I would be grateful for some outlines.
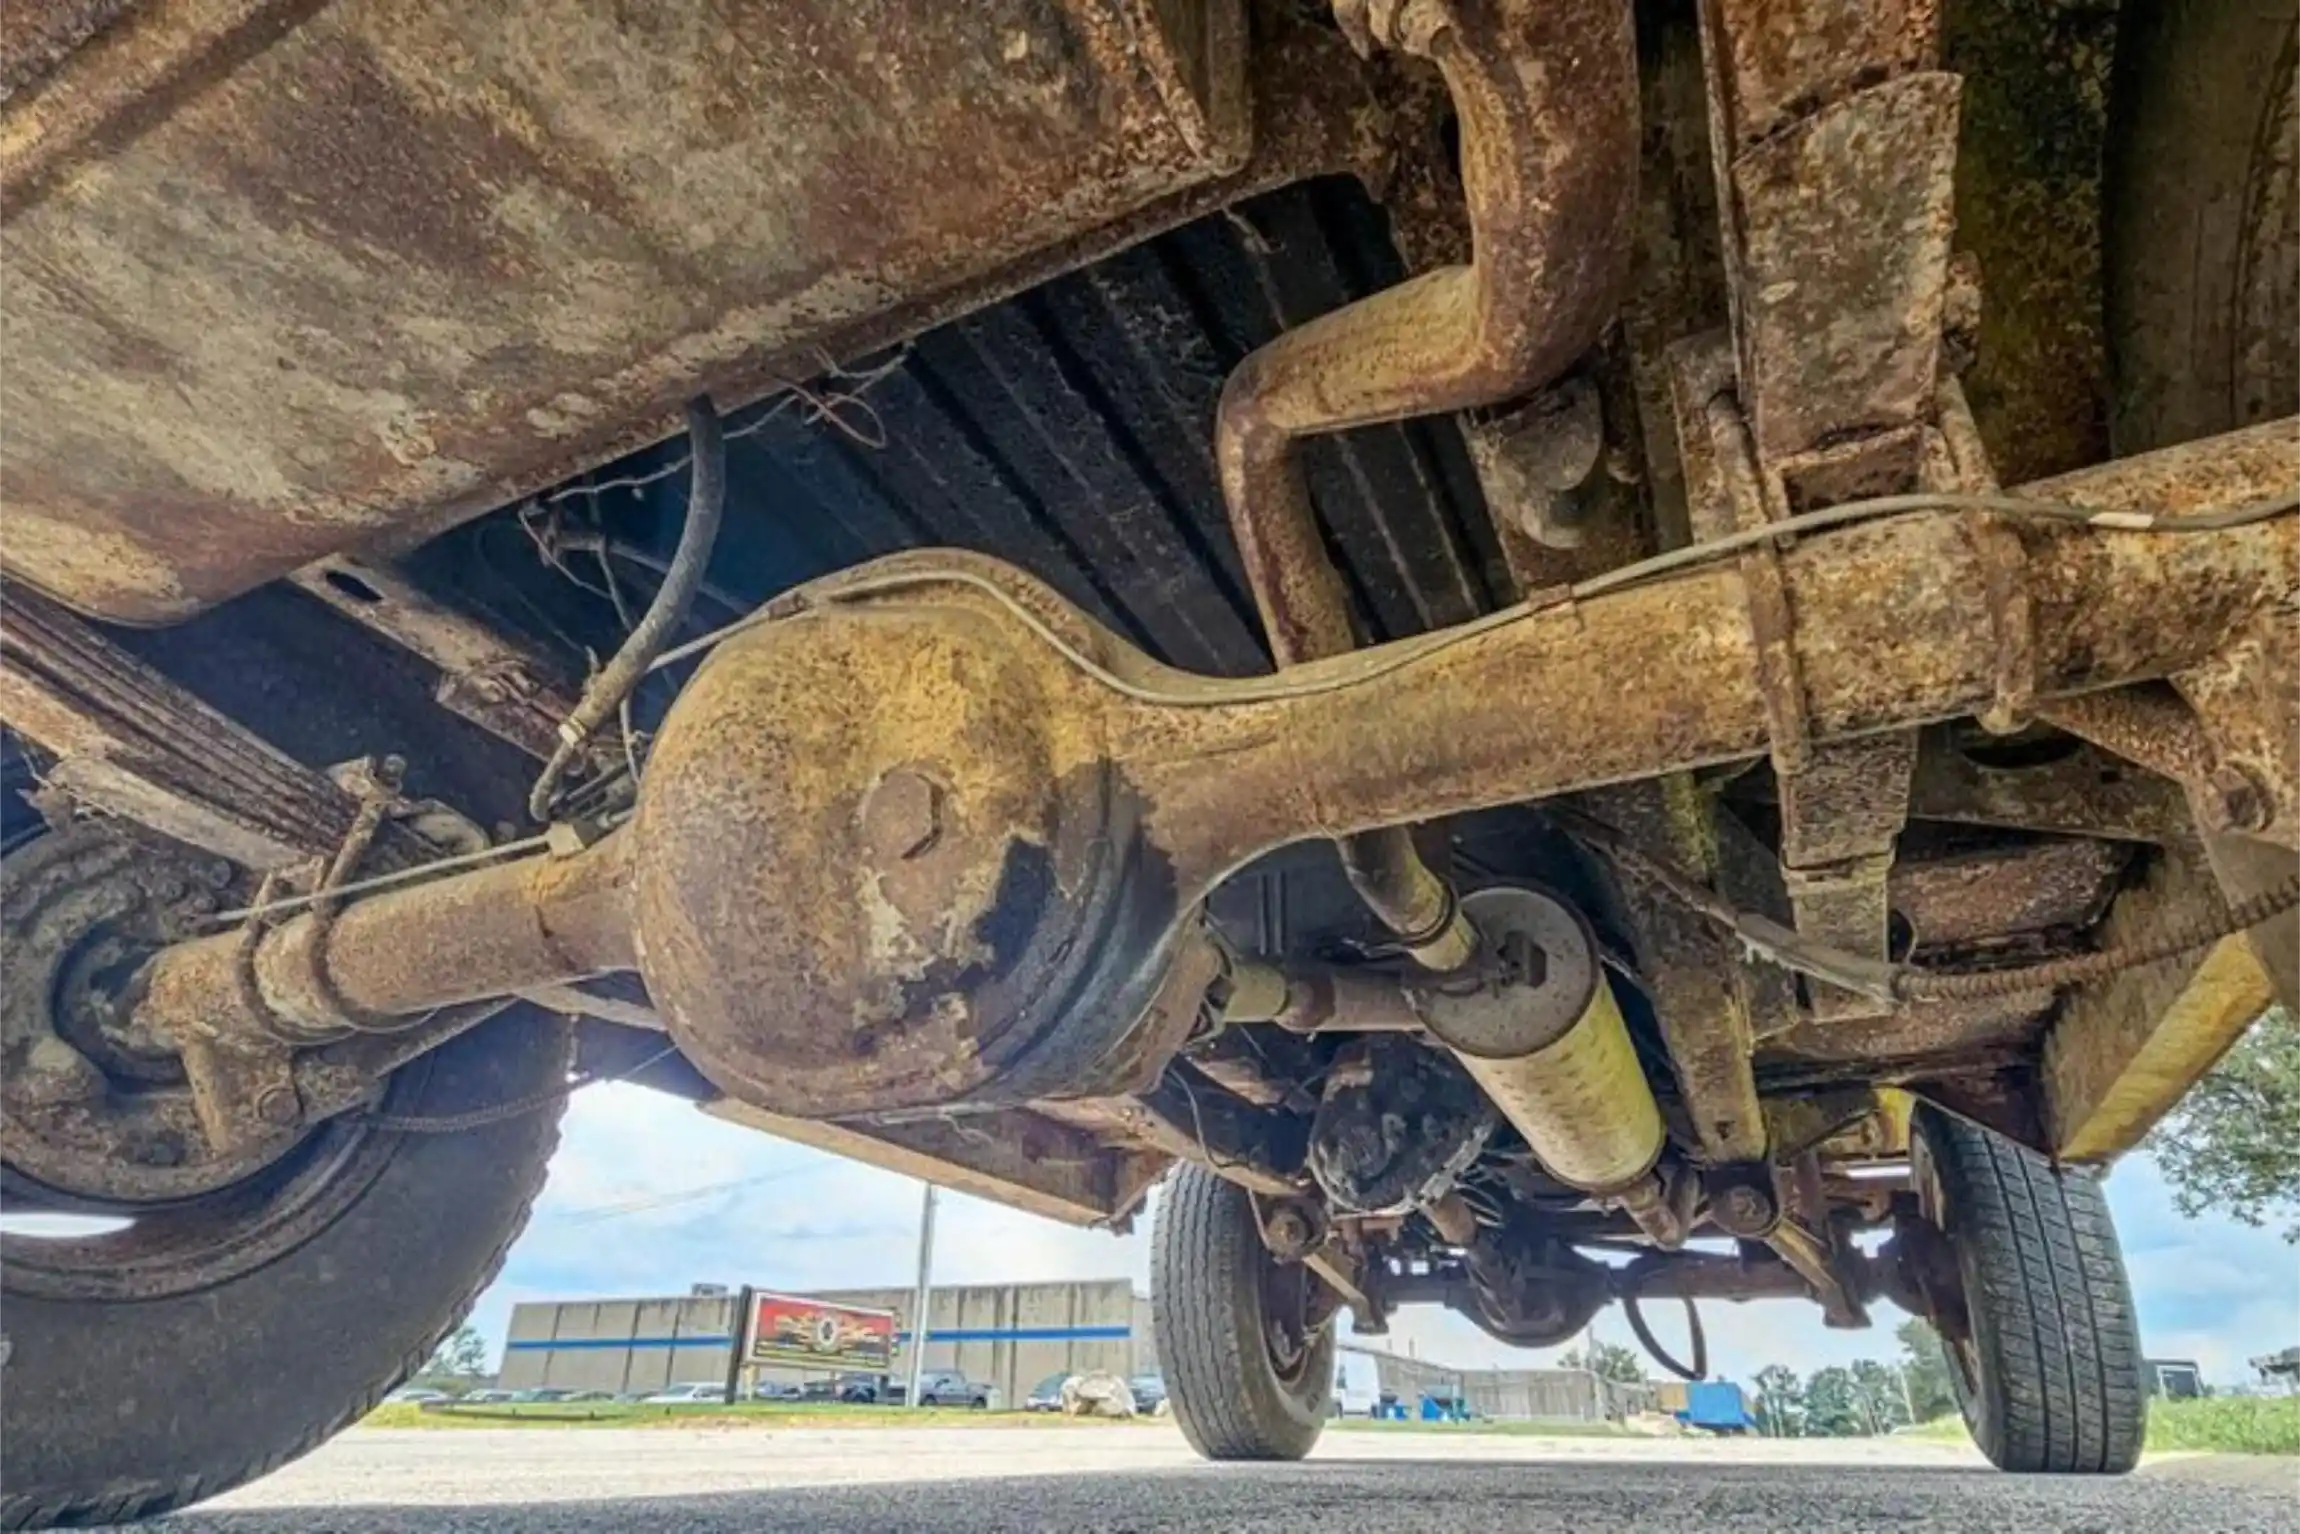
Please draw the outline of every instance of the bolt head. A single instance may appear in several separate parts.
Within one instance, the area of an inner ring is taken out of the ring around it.
[[[261,1121],[276,1128],[285,1128],[294,1125],[301,1116],[301,1108],[293,1089],[285,1086],[272,1086],[259,1093],[254,1106],[256,1115]]]
[[[2223,765],[2214,771],[2211,781],[2211,809],[2229,830],[2255,832],[2265,829],[2269,820],[2267,798],[2247,774],[2231,766]]]
[[[1747,1234],[1762,1231],[1775,1215],[1773,1203],[1763,1190],[1751,1184],[1735,1182],[1718,1189],[1713,1196],[1714,1210],[1718,1223],[1735,1234]]]
[[[1282,1208],[1272,1213],[1267,1230],[1270,1245],[1281,1254],[1299,1254],[1308,1248],[1314,1233],[1309,1221],[1301,1211],[1291,1208]]]

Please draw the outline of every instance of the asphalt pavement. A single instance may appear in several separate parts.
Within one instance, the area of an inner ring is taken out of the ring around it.
[[[1149,1426],[951,1429],[355,1430],[295,1466],[163,1526],[167,1534],[757,1534],[763,1531],[1138,1534],[1568,1531],[1572,1534],[1740,1529],[1819,1534],[1841,1530],[2284,1531],[2300,1526],[2300,1470],[2290,1460],[2229,1467],[2176,1460],[2124,1479],[2004,1477],[1967,1449],[1903,1441],[1743,1442],[1330,1432],[1304,1465],[1201,1465],[1168,1425]]]

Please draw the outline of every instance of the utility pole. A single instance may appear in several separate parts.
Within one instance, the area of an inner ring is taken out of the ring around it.
[[[923,1364],[928,1335],[931,1300],[931,1279],[934,1220],[938,1189],[932,1182],[925,1184],[919,1236],[917,1279],[912,1303],[908,1381],[906,1404],[915,1408],[921,1404]]]
[[[1907,1423],[1913,1428],[1917,1423],[1906,1363],[1895,1369],[1903,1397]]]

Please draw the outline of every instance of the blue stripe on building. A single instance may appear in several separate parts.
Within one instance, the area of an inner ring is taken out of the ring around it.
[[[1132,1337],[1132,1327],[1125,1325],[1095,1325],[1091,1326],[997,1329],[934,1329],[928,1333],[928,1343],[949,1342],[1059,1341],[1078,1340],[1123,1340]],[[897,1331],[897,1342],[908,1342],[910,1335],[908,1331]]]
[[[727,1347],[735,1340],[729,1335],[696,1334],[685,1336],[670,1337],[515,1339],[507,1343],[507,1350],[577,1350],[707,1347]]]
[[[1001,1329],[937,1329],[929,1332],[928,1343],[1068,1341],[1079,1340],[1125,1340],[1132,1337],[1132,1327],[1125,1325],[1095,1325],[1068,1327],[1032,1327]],[[507,1350],[577,1350],[718,1347],[732,1346],[732,1336],[698,1334],[689,1336],[616,1338],[612,1337],[516,1339],[507,1342]],[[908,1342],[910,1334],[906,1331],[896,1333],[897,1342]]]

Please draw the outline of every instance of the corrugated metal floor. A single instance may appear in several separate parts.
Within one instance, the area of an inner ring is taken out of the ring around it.
[[[1180,230],[923,336],[837,422],[787,408],[729,447],[729,511],[712,582],[744,603],[843,566],[909,546],[953,545],[989,552],[1030,568],[1113,628],[1161,659],[1200,671],[1237,675],[1267,669],[1267,655],[1230,536],[1211,451],[1220,386],[1241,358],[1284,328],[1336,308],[1403,276],[1381,215],[1352,181],[1328,181],[1289,189]],[[1507,580],[1459,434],[1448,420],[1366,430],[1314,444],[1308,458],[1314,497],[1371,638],[1383,639],[1458,622],[1501,600]],[[424,571],[532,629],[535,614],[504,607],[485,584],[527,558],[516,529],[497,517],[424,553]],[[675,475],[636,492],[623,488],[565,503],[577,518],[595,514],[616,533],[666,553],[682,513],[684,479]],[[588,484],[644,476],[681,450],[665,444],[597,472]],[[568,591],[533,593],[571,631],[596,627],[599,612],[558,608]]]

